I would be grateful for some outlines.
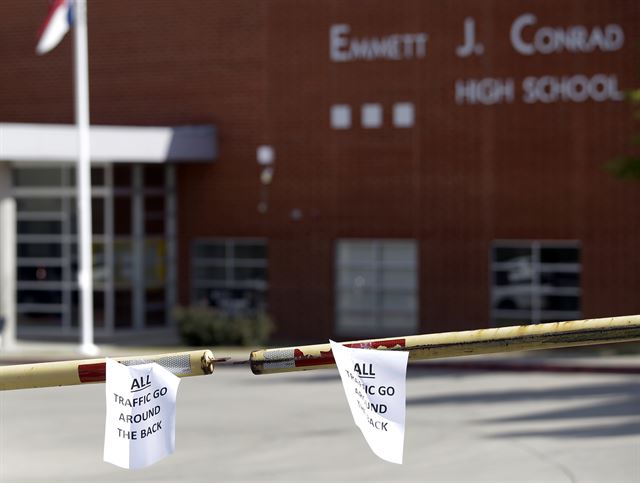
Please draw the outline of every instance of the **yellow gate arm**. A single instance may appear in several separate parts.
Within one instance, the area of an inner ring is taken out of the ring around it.
[[[419,360],[472,355],[589,345],[640,340],[640,315],[560,322],[433,334],[343,342],[345,346],[355,348],[369,348],[408,351],[410,360]],[[334,367],[335,363],[329,343],[294,347],[265,349],[252,352],[250,356],[250,366],[254,374],[266,374]]]
[[[91,359],[89,360],[80,360],[6,366],[0,366],[0,390],[6,390],[74,385],[104,382],[106,375],[106,364],[105,359]],[[155,362],[179,377],[184,377],[210,374],[214,371],[215,359],[210,349],[183,352],[129,357],[116,357],[112,359],[125,365],[136,365]]]

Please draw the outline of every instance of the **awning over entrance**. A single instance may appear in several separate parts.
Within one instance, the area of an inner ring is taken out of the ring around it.
[[[115,126],[90,126],[91,162],[160,163],[186,161],[214,161],[218,154],[217,132],[214,125],[195,125],[191,126],[165,127]],[[73,162],[77,157],[77,135],[75,125],[18,123],[0,123],[0,161]]]

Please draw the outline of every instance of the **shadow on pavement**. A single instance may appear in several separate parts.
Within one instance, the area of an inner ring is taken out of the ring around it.
[[[640,378],[634,378],[622,383],[608,384],[594,384],[551,389],[525,389],[440,395],[409,398],[406,405],[427,405],[504,404],[532,401],[540,401],[551,402],[555,400],[564,405],[579,403],[588,398],[603,398],[575,407],[564,407],[532,413],[479,420],[477,424],[488,425],[492,430],[503,424],[524,423],[550,423],[555,427],[538,429],[512,430],[490,434],[489,438],[523,438],[527,437],[572,438],[620,437],[640,434]],[[602,418],[626,418],[625,422],[615,421],[602,423]],[[562,427],[564,422],[573,425],[570,427]],[[576,427],[576,421],[582,422],[581,426]]]

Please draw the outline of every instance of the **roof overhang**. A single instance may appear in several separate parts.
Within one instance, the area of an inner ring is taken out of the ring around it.
[[[194,125],[174,127],[108,126],[90,126],[90,148],[92,162],[125,163],[160,163],[186,161],[213,162],[218,156],[217,133],[214,125]],[[0,161],[72,162],[78,157],[77,133],[75,125],[16,123],[0,123]]]

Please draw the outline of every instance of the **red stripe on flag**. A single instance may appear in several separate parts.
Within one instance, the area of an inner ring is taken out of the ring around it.
[[[45,20],[38,31],[37,37],[39,40],[44,31],[49,23],[55,12],[61,5],[65,3],[66,0],[55,0],[51,5],[48,12]]]
[[[320,356],[305,355],[302,350],[296,348],[294,351],[294,355],[295,367],[306,367],[322,365],[334,364],[335,361],[331,350],[327,351],[320,351]],[[391,340],[370,341],[358,343],[342,344],[346,347],[352,348],[373,349],[380,347],[393,348],[398,347],[405,347],[406,343],[405,339],[389,339]]]
[[[100,363],[78,365],[78,375],[81,383],[104,382],[106,378],[106,365],[105,361]]]

